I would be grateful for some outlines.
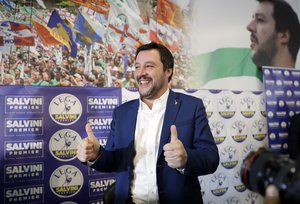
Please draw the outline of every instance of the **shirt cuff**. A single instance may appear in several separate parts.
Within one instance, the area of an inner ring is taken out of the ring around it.
[[[101,153],[101,149],[102,149],[100,145],[100,150],[99,148],[100,153],[97,158],[93,161],[87,161],[86,163],[88,167],[89,165],[89,167],[95,164],[96,162],[100,157]]]

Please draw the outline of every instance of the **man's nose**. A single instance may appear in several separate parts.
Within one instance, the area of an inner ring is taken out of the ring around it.
[[[138,75],[142,76],[146,74],[146,68],[144,67],[140,67],[138,71]]]
[[[248,24],[246,28],[248,31],[253,32],[255,29],[255,20],[253,20],[255,19],[251,20]]]

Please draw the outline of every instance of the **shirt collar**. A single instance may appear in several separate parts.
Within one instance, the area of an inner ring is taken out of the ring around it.
[[[159,98],[154,100],[153,103],[154,104],[158,102],[159,102],[163,105],[166,105],[167,101],[170,91],[170,89],[168,88],[163,95]],[[146,108],[148,109],[148,107],[141,99],[140,97],[139,99],[140,105],[140,109],[142,110]]]

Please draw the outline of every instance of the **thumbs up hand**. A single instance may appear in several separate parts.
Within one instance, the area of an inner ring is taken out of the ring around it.
[[[165,160],[171,168],[179,168],[177,169],[185,168],[185,167],[187,160],[187,154],[185,149],[182,143],[178,138],[177,130],[175,125],[172,125],[171,128],[171,139],[170,143],[165,144],[163,148],[164,152]]]
[[[90,125],[87,123],[85,127],[86,131],[88,136],[86,138],[82,139],[78,146],[77,147],[77,157],[81,162],[94,161],[100,154],[100,145],[97,138],[95,136]]]

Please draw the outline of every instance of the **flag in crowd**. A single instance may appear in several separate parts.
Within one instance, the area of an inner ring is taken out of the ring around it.
[[[84,35],[92,39],[92,41],[98,42],[102,42],[102,39],[104,32],[100,26],[102,25],[98,25],[98,27],[88,16],[83,13],[79,12],[77,16],[77,19],[74,26],[75,29]]]
[[[48,23],[48,27],[51,28],[51,33],[56,39],[64,44],[69,52],[73,58],[75,58],[77,54],[77,46],[75,40],[74,42],[74,37],[73,32],[70,27],[66,25],[66,24],[61,18],[56,10],[53,10]]]
[[[77,43],[82,46],[88,48],[95,43],[106,43],[110,51],[115,52],[121,49],[125,46],[128,50],[134,50],[139,46],[150,41],[155,41],[163,44],[173,51],[178,51],[182,37],[183,19],[182,10],[174,0],[157,1],[157,12],[150,15],[143,7],[143,12],[148,13],[146,17],[141,14],[140,7],[136,0],[129,1],[109,0],[70,0],[73,2],[80,5],[77,16],[73,14],[69,13],[67,9],[53,10],[50,16],[48,12],[40,12],[33,7],[24,6],[20,8],[20,12],[19,16],[25,15],[28,23],[31,22],[33,27],[43,46],[62,45],[70,54],[75,59],[77,52]],[[30,46],[34,45],[34,39],[32,34],[28,40],[25,35],[19,36],[14,33],[15,38],[14,45]],[[6,30],[0,30],[0,45],[13,41],[7,39],[9,35]],[[45,5],[43,0],[35,0],[43,9]],[[7,0],[0,0],[1,3],[7,5],[13,2]],[[0,16],[0,20],[6,17],[9,13],[4,13]],[[167,16],[169,10],[173,12],[171,16]],[[20,24],[19,20],[14,23]],[[73,16],[73,18],[68,17]]]
[[[10,21],[1,21],[0,24],[0,31],[1,29],[0,36],[0,46],[3,46],[7,44],[19,46],[34,46],[35,44],[35,40],[32,32],[30,27],[24,24],[14,22]]]
[[[8,8],[12,9],[16,8],[15,7],[14,3],[9,0],[0,0],[0,4],[1,3],[7,6]]]
[[[56,39],[56,38],[51,35],[51,29],[47,27],[47,26],[40,23],[32,19],[33,20],[31,20],[39,37],[44,45],[46,46],[57,45],[62,45],[64,44],[57,40]]]
[[[162,25],[152,19],[150,19],[150,35],[149,37],[151,41],[157,42],[163,44],[173,51],[177,51],[179,48],[179,41],[172,31],[172,29],[170,26],[166,25]]]
[[[157,21],[161,24],[165,23],[181,29],[184,29],[185,27],[183,19],[184,20],[183,12],[180,6],[179,6],[171,0],[157,0],[157,6],[156,15]]]
[[[107,16],[109,12],[110,6],[110,5],[107,0],[69,0],[80,5],[84,6],[93,10],[99,13],[101,13]]]

